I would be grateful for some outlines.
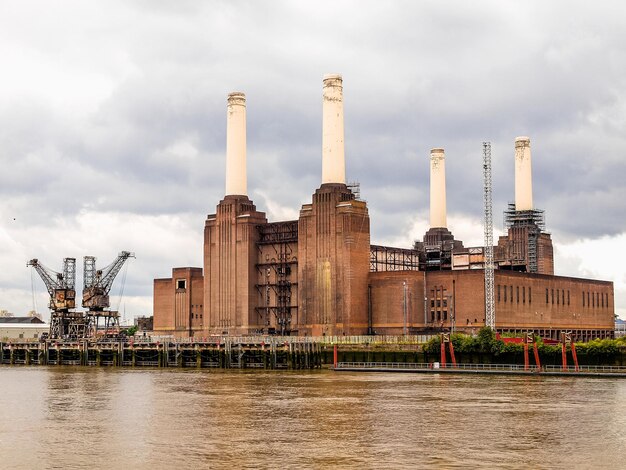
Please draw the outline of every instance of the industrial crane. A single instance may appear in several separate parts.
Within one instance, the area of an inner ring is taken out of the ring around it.
[[[49,337],[52,339],[57,339],[69,337],[74,338],[81,338],[85,337],[86,331],[85,319],[82,313],[73,311],[75,307],[75,280],[76,274],[75,270],[76,258],[63,258],[63,273],[56,272],[42,265],[38,259],[33,259],[28,262],[26,266],[32,266],[40,276],[46,286],[50,297],[49,308],[51,309],[50,332]]]
[[[122,251],[112,263],[103,269],[96,269],[96,258],[93,256],[85,256],[83,260],[84,270],[84,281],[82,306],[88,309],[86,316],[90,331],[90,336],[95,336],[100,326],[100,319],[104,320],[103,327],[106,333],[114,332],[116,335],[119,331],[119,312],[107,310],[110,306],[109,293],[115,279],[121,269],[128,258],[135,257],[134,253],[126,251]]]

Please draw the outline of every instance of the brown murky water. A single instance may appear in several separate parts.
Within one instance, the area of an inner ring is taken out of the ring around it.
[[[458,468],[626,468],[626,380],[612,379],[508,377],[403,374],[359,374],[326,372],[271,372],[148,370],[1,366],[0,371],[0,468]]]

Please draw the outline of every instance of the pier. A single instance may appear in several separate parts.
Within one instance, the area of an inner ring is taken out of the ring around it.
[[[78,340],[0,343],[0,364],[20,365],[58,365],[128,367],[152,367],[159,368],[174,367],[260,369],[313,369],[322,367],[322,349],[321,344],[301,338],[294,341],[279,341],[272,338],[235,338],[223,337],[184,341],[133,340],[135,339],[98,341]]]

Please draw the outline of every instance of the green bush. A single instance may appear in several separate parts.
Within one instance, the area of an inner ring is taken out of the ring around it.
[[[489,356],[495,361],[519,361],[525,346],[521,343],[507,343],[496,339],[495,332],[488,327],[479,329],[478,335],[474,336],[459,333],[451,334],[451,340],[456,354],[470,355],[481,354],[484,360],[489,360]],[[626,337],[614,340],[606,339],[602,340],[598,339],[585,343],[576,343],[577,354],[583,363],[612,363],[620,354],[626,354]],[[557,364],[561,362],[562,344],[550,345],[544,344],[539,337],[535,337],[539,354],[542,362]],[[424,348],[425,352],[436,357],[440,354],[441,340],[439,334],[429,340]],[[571,347],[567,346],[568,360],[571,360]],[[532,354],[532,345],[530,345],[530,354]]]
[[[138,326],[136,325],[134,325],[122,331],[129,337],[135,335],[135,334],[138,330]]]
[[[578,354],[585,355],[591,358],[597,359],[599,358],[614,359],[619,352],[619,345],[618,340],[603,339],[605,340],[596,339],[586,343],[576,343],[576,349]]]

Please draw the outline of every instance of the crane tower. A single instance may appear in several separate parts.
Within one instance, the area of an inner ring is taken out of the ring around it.
[[[100,320],[103,320],[103,327],[106,332],[119,332],[119,312],[109,310],[110,304],[109,293],[115,279],[125,262],[130,258],[134,258],[135,254],[127,251],[122,251],[112,263],[103,269],[96,269],[96,258],[93,256],[85,256],[83,260],[84,272],[84,280],[82,306],[88,309],[86,316],[90,331],[90,336],[94,336],[100,327]]]
[[[86,324],[84,316],[81,312],[74,312],[76,295],[75,286],[75,280],[76,272],[75,270],[76,258],[64,258],[63,263],[63,273],[56,272],[42,265],[38,259],[33,259],[28,262],[26,266],[32,266],[40,276],[46,286],[50,298],[49,307],[51,311],[50,330],[49,336],[51,339],[72,338],[84,338],[86,334]]]
[[[491,162],[491,142],[483,142],[483,165],[484,187],[484,238],[485,292],[485,325],[495,331],[495,314],[494,291],[494,265],[493,242],[492,191]]]

